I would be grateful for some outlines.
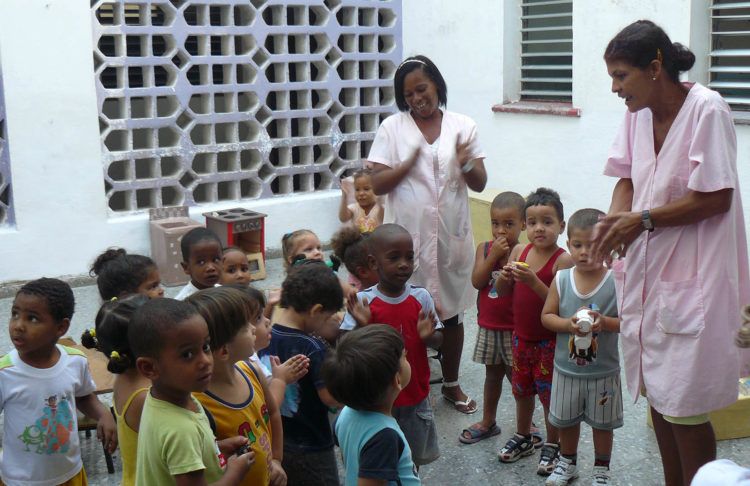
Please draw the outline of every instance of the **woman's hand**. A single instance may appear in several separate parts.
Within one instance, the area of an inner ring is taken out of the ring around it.
[[[641,215],[636,212],[623,211],[607,215],[600,220],[594,228],[592,253],[594,261],[605,261],[610,262],[614,252],[618,258],[624,257],[629,247],[632,243],[644,230],[642,223]]]

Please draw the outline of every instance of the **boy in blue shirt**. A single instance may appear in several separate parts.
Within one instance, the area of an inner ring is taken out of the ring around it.
[[[326,386],[333,397],[346,405],[335,423],[335,439],[341,449],[345,470],[345,486],[356,486],[362,479],[386,484],[421,485],[411,454],[408,442],[391,413],[394,401],[404,387],[408,386],[411,376],[411,368],[407,360],[402,336],[393,328],[382,324],[372,324],[351,331],[341,339],[335,351],[325,361],[321,371]]]

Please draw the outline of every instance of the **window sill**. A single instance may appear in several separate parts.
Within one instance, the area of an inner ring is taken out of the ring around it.
[[[741,112],[735,111],[732,113],[734,121],[734,124],[740,126],[738,125],[750,126],[750,112],[745,111]]]
[[[496,113],[513,113],[532,114],[549,115],[567,117],[581,117],[581,109],[573,107],[571,103],[540,101],[518,101],[515,102],[492,105],[492,111]]]

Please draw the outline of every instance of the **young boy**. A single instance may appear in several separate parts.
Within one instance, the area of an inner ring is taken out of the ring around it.
[[[320,375],[320,369],[328,349],[324,340],[313,337],[342,306],[343,294],[337,277],[322,261],[291,268],[282,286],[281,309],[275,316],[270,346],[260,353],[262,359],[265,355],[276,356],[282,363],[299,354],[309,357],[308,373],[296,383],[291,383],[286,387],[284,401],[280,406],[281,411],[284,437],[283,466],[290,485],[338,486],[339,481],[332,434],[328,416],[330,407],[334,408],[340,405],[328,392]]]
[[[561,457],[554,471],[544,484],[552,486],[563,486],[578,476],[577,449],[581,421],[585,421],[592,427],[595,452],[594,483],[598,485],[609,484],[609,466],[613,440],[613,430],[623,425],[623,417],[618,346],[619,321],[617,311],[615,288],[612,273],[601,264],[592,260],[591,247],[593,229],[603,212],[593,209],[582,209],[573,214],[568,223],[568,247],[575,267],[558,272],[549,290],[541,321],[547,329],[557,333],[552,392],[549,421],[559,429]],[[592,308],[599,311],[589,311],[592,321],[590,343],[585,349],[579,349],[574,336],[586,337],[590,334],[581,332],[576,314],[579,310]]]
[[[192,278],[181,290],[175,298],[179,300],[183,300],[199,290],[216,286],[220,281],[223,269],[222,262],[222,245],[217,235],[207,228],[199,227],[191,230],[182,237],[181,244],[181,251],[183,260],[181,264],[183,271]]]
[[[378,227],[371,235],[368,246],[372,252],[368,257],[371,267],[379,273],[379,284],[349,297],[347,302],[348,312],[341,327],[344,331],[374,323],[387,324],[399,331],[403,337],[409,363],[415,376],[394,401],[393,415],[404,433],[412,451],[414,462],[418,467],[434,461],[440,456],[434,420],[424,417],[432,417],[432,409],[429,399],[429,380],[430,372],[426,354],[426,345],[437,349],[442,341],[442,333],[435,330],[443,326],[437,319],[433,300],[425,289],[406,284],[414,270],[414,253],[411,235],[402,227],[396,224],[385,224]]]
[[[516,406],[517,432],[499,452],[500,462],[513,462],[534,452],[531,436],[531,429],[534,406],[534,395],[538,395],[543,406],[548,441],[542,446],[537,474],[548,475],[554,470],[559,454],[558,431],[547,419],[549,409],[555,346],[555,334],[541,326],[541,314],[548,289],[557,271],[571,266],[572,262],[569,255],[557,245],[557,239],[565,227],[563,207],[558,194],[550,189],[539,188],[527,197],[525,207],[526,234],[531,243],[516,245],[510,254],[509,263],[502,269],[498,282],[499,295],[512,294],[514,326],[512,349],[513,368],[512,385]]]
[[[490,210],[492,234],[493,240],[481,243],[477,246],[474,269],[472,275],[472,284],[479,292],[477,301],[478,313],[477,319],[479,327],[473,358],[476,363],[485,364],[484,399],[482,420],[464,429],[459,438],[460,442],[470,444],[499,434],[502,430],[496,423],[496,414],[504,376],[510,383],[513,362],[511,345],[513,328],[512,295],[499,296],[495,284],[501,270],[507,263],[511,251],[518,243],[519,236],[525,228],[525,222],[523,217],[525,201],[522,196],[514,192],[503,192],[494,198]]]
[[[111,454],[117,446],[116,427],[112,416],[94,395],[95,385],[91,377],[85,355],[80,351],[57,344],[58,339],[67,333],[74,310],[74,296],[68,284],[56,279],[42,278],[25,284],[16,294],[11,310],[9,333],[15,349],[0,359],[0,408],[4,413],[0,476],[4,485],[86,485],[87,481],[80,454],[76,408],[89,417],[97,421],[97,434]]]
[[[207,417],[200,404],[190,393],[205,391],[210,383],[213,366],[209,333],[206,322],[193,307],[186,303],[167,298],[152,300],[142,305],[132,317],[128,330],[128,339],[132,350],[137,357],[136,368],[153,383],[144,403],[139,429],[137,451],[136,484],[183,485],[239,485],[255,459],[252,451],[237,456],[236,451],[247,443],[247,438],[238,436],[216,443]],[[221,471],[225,455],[229,457],[225,471]]]
[[[421,484],[414,465],[408,443],[398,424],[391,414],[394,401],[410,380],[411,368],[406,357],[403,341],[398,331],[387,325],[373,324],[347,333],[339,342],[334,353],[329,356],[322,368],[323,378],[331,394],[340,402],[346,404],[335,424],[335,439],[341,448],[346,476],[345,486],[353,486],[360,484],[388,484],[417,485]]]

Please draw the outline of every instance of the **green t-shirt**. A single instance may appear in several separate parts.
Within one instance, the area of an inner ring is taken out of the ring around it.
[[[165,485],[176,484],[173,476],[204,469],[205,481],[210,484],[220,479],[223,474],[218,457],[219,452],[208,419],[199,403],[192,397],[199,411],[194,412],[153,397],[149,391],[146,398],[142,413],[138,438],[136,476],[136,485]]]

